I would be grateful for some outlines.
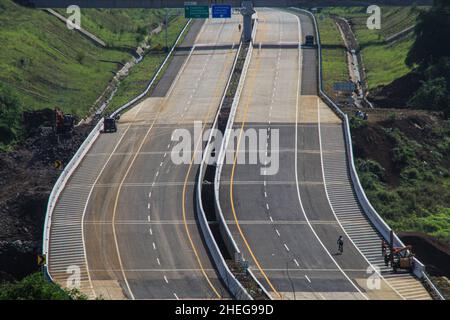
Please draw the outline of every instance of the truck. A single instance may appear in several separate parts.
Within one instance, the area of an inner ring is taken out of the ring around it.
[[[104,128],[102,132],[105,133],[109,133],[116,132],[117,130],[116,122],[116,118],[109,117],[105,117],[104,120]]]
[[[303,45],[308,46],[314,46],[314,36],[312,35],[306,35],[305,38],[305,44]]]

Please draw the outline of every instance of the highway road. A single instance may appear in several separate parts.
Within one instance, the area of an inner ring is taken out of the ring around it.
[[[313,48],[300,49],[291,44],[301,42],[305,35],[314,34],[312,21],[308,16],[267,9],[258,10],[259,23],[255,41],[255,47],[238,108],[234,127],[242,132],[235,144],[246,143],[244,132],[249,129],[279,131],[279,171],[273,175],[262,175],[265,166],[261,164],[242,164],[236,163],[225,165],[221,176],[220,201],[227,223],[244,257],[262,284],[275,299],[401,299],[399,295],[381,278],[379,289],[372,289],[371,282],[367,280],[371,273],[367,273],[368,262],[349,239],[335,216],[327,194],[324,181],[322,139],[330,139],[330,133],[342,136],[341,120],[317,97],[317,50]],[[344,238],[344,254],[338,254],[336,241],[341,234]],[[327,125],[338,129],[325,135],[321,133]],[[346,155],[343,145],[331,150]],[[245,147],[246,157],[254,150]],[[270,151],[271,139],[269,135],[267,142]]]
[[[188,160],[187,164],[176,164],[172,161],[171,152],[176,143],[170,138],[177,128],[193,133],[194,121],[202,121],[205,129],[210,127],[220,103],[237,51],[240,35],[238,31],[239,15],[230,19],[196,20],[151,95],[123,115],[118,123],[118,133],[102,134],[88,152],[60,195],[52,216],[48,259],[50,276],[64,287],[75,284],[91,298],[100,297],[107,299],[227,299],[231,297],[218,275],[209,256],[196,220],[194,201],[194,181],[199,167]],[[367,271],[371,264],[382,267],[380,236],[364,215],[356,199],[349,179],[341,120],[318,98],[317,81],[317,49],[298,47],[307,34],[314,34],[313,23],[307,15],[262,8],[258,13],[259,20],[254,48],[234,124],[239,133],[237,148],[247,142],[246,129],[267,130],[269,137],[263,144],[270,147],[273,142],[270,134],[278,131],[280,146],[272,155],[280,155],[276,174],[263,175],[265,165],[232,163],[224,166],[221,178],[220,203],[230,230],[250,267],[261,283],[275,299],[375,299],[430,298],[420,283],[409,274],[391,275],[384,268],[379,287],[374,286],[373,273]],[[337,254],[336,241],[341,234],[344,238],[344,254]],[[246,148],[246,157],[260,150]],[[198,140],[191,142],[198,149],[201,145]]]
[[[193,185],[198,166],[190,164],[175,165],[171,159],[171,152],[175,142],[171,141],[173,130],[183,128],[192,132],[194,121],[203,121],[203,125],[210,126],[216,114],[236,54],[240,36],[237,26],[242,17],[234,15],[232,19],[218,19],[194,22],[190,32],[182,44],[183,50],[178,50],[167,71],[152,95],[124,114],[118,122],[118,133],[101,135],[87,155],[63,192],[55,210],[50,241],[49,270],[54,279],[65,286],[68,279],[67,269],[72,264],[80,268],[82,291],[93,297],[102,297],[109,299],[228,299],[230,295],[219,279],[205,247],[195,218]]]

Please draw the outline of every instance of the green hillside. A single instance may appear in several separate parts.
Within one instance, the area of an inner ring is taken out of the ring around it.
[[[163,9],[154,10],[142,9],[128,9],[124,10],[112,9],[82,9],[82,27],[90,32],[94,34],[107,43],[108,46],[115,47],[136,47],[140,38],[159,26],[165,19],[166,11]],[[168,11],[168,22],[172,21],[184,13],[179,10],[172,9]],[[62,15],[68,17],[69,15],[62,8],[57,10]]]
[[[82,10],[81,26],[115,47],[106,49],[96,45],[77,31],[69,30],[62,21],[44,11],[20,6],[10,0],[0,0],[0,86],[2,95],[9,94],[16,96],[17,104],[23,110],[61,107],[65,112],[82,116],[86,115],[114,75],[132,56],[124,47],[135,48],[136,44],[140,40],[164,20],[165,11],[145,9],[116,10],[96,9]],[[185,20],[174,16],[178,11],[170,11],[170,30],[178,30],[185,24]],[[156,35],[149,40],[151,45],[161,47],[162,35]],[[149,68],[142,71],[149,77],[157,66],[156,62],[145,65]],[[172,42],[174,36],[172,31],[169,35]],[[9,125],[0,121],[0,127]],[[0,100],[7,100],[10,98],[1,96]],[[155,61],[159,61],[162,57],[157,57]]]
[[[343,82],[348,81],[349,77],[347,62],[346,48],[340,32],[334,20],[328,15],[321,15],[318,21],[318,25],[320,33],[320,37],[322,48],[322,52],[323,84],[325,92],[336,99],[335,93],[332,88],[335,82]]]
[[[120,62],[124,62],[131,58],[130,54],[120,50],[107,50],[99,48],[77,32],[68,30],[62,22],[42,10],[37,10],[21,7],[9,0],[0,0],[0,43],[2,43],[0,65],[0,81],[9,85],[18,95],[25,108],[36,109],[47,107],[60,106],[63,110],[80,115],[84,115],[104,89],[114,72],[121,67]],[[137,38],[141,29],[146,27],[150,28],[160,23],[162,18],[162,13],[154,10],[118,10],[110,14],[110,10],[91,10],[82,14],[82,26],[94,32],[102,30],[98,36],[108,42],[116,42],[120,45],[135,46]],[[114,26],[127,26],[126,33]],[[115,25],[113,21],[120,22]]]
[[[414,36],[412,32],[405,37],[397,41],[386,41],[389,37],[415,24],[416,17],[423,8],[407,7],[381,7],[381,30],[372,30],[368,29],[366,23],[369,16],[366,12],[366,7],[356,7],[340,8],[334,7],[323,9],[319,15],[319,27],[322,33],[333,32],[333,37],[322,39],[323,45],[332,44],[342,41],[338,30],[332,24],[330,17],[335,16],[346,18],[351,23],[360,47],[364,65],[366,69],[368,86],[370,90],[381,85],[385,85],[406,74],[412,69],[405,64],[405,59],[414,41]],[[333,50],[324,50],[324,73],[326,73],[326,63],[327,59],[331,59],[339,53],[339,59],[333,59],[335,66],[330,66],[330,69],[344,70],[342,64],[347,62],[344,56],[340,53],[340,49],[336,48]],[[341,81],[342,77],[340,73],[336,75],[323,75],[328,76],[334,81]]]

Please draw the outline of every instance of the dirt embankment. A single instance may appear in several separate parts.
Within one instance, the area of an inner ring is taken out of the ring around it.
[[[380,109],[375,109],[371,110],[365,110],[368,114],[368,119],[367,124],[358,128],[352,129],[352,136],[355,156],[358,158],[376,160],[385,170],[384,177],[384,182],[391,186],[399,185],[400,171],[393,160],[393,149],[396,145],[395,140],[387,134],[387,130],[398,129],[409,139],[413,140],[423,145],[434,145],[440,142],[441,138],[437,137],[433,128],[438,126],[443,121],[438,113],[415,110],[397,109],[392,109],[390,113]],[[422,154],[418,155],[426,161],[432,161],[429,154],[424,149]],[[446,167],[450,166],[450,159],[447,161],[443,160]],[[352,114],[351,110],[347,111]]]
[[[72,134],[56,136],[51,127],[44,127],[52,116],[51,109],[27,114],[25,128],[25,139],[17,146],[13,152],[5,153],[0,153],[0,219],[1,223],[0,232],[0,280],[7,280],[18,279],[38,269],[35,255],[41,251],[43,226],[48,198],[54,184],[63,168],[55,169],[55,161],[59,160],[64,165],[68,163],[91,129],[91,125],[84,125],[75,128]]]
[[[428,272],[433,276],[444,276],[450,279],[450,247],[427,235],[422,233],[406,232],[398,233],[403,242],[412,246],[415,253],[426,266]]]
[[[388,85],[379,87],[371,91],[368,96],[369,100],[377,107],[382,108],[407,108],[407,103],[410,99],[421,86],[421,81],[425,79],[419,74],[414,72],[411,72],[395,80]]]

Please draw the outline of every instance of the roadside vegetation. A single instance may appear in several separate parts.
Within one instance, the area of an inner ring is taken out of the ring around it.
[[[423,232],[450,246],[450,119],[450,20],[450,11],[443,1],[435,0],[433,7],[382,7],[381,30],[369,30],[366,25],[368,15],[365,7],[341,8],[324,8],[317,15],[323,46],[324,88],[331,94],[332,84],[346,77],[336,70],[345,70],[347,62],[345,58],[339,58],[340,47],[343,42],[332,16],[346,17],[352,27],[360,47],[369,89],[384,99],[384,107],[395,106],[402,109],[385,109],[368,111],[369,121],[351,117],[351,125],[357,169],[363,186],[371,203],[396,231]],[[400,37],[391,39],[394,34],[416,25]],[[352,115],[354,111],[349,108],[348,112]]]
[[[398,231],[407,231],[422,232],[435,237],[450,246],[450,120],[442,120],[436,115],[430,115],[425,112],[405,112],[400,116],[392,112],[386,115],[369,113],[369,117],[377,117],[374,122],[365,122],[353,117],[351,121],[355,153],[357,158],[356,165],[361,182],[372,204],[394,229]]]
[[[164,10],[122,10],[90,9],[82,12],[82,26],[89,30],[114,47],[106,49],[98,46],[74,30],[69,30],[63,22],[44,11],[20,6],[10,0],[0,0],[0,41],[1,45],[0,74],[0,95],[2,106],[7,105],[8,109],[1,110],[0,131],[1,135],[0,150],[7,149],[21,138],[20,111],[60,107],[64,112],[73,114],[81,118],[89,114],[95,102],[120,68],[133,57],[131,50],[152,30],[164,20]],[[157,57],[152,57],[140,69],[149,77],[155,70],[161,57],[161,46],[164,39],[164,33],[149,37],[148,42],[153,49],[157,48]],[[184,19],[171,15],[169,36],[173,38],[173,33],[184,25]]]
[[[345,82],[349,80],[349,73],[347,65],[347,55],[345,45],[340,32],[335,22],[329,15],[322,14],[317,17],[320,34],[322,49],[322,55],[323,81],[324,91],[336,100],[336,96],[333,90],[333,84],[336,82]]]
[[[387,41],[391,36],[414,25],[417,17],[424,7],[381,7],[381,30],[372,30],[368,29],[366,23],[369,16],[366,12],[367,7],[337,7],[323,8],[318,16],[318,19],[322,38],[322,33],[335,28],[337,32],[334,38],[330,38],[330,43],[328,43],[326,38],[322,41],[325,45],[332,44],[334,40],[343,43],[340,34],[331,17],[338,16],[347,19],[351,25],[360,46],[364,66],[366,70],[369,91],[379,86],[385,85],[406,74],[413,68],[407,65],[405,61],[408,51],[411,47],[414,40],[414,36],[413,32],[409,32],[405,36],[393,41]],[[346,58],[338,60],[336,63],[347,63]],[[324,64],[324,74],[326,66]],[[339,69],[343,69],[342,65]]]
[[[82,27],[88,31],[94,34],[106,43],[108,47],[114,47],[118,48],[123,47],[135,48],[151,31],[157,29],[165,21],[165,10],[161,9],[155,9],[151,10],[145,9],[128,9],[124,10],[116,9],[82,9]],[[174,14],[180,11],[169,10],[169,21],[174,18]],[[64,9],[58,9],[57,12],[64,16],[69,16]]]
[[[70,135],[58,136],[52,131],[41,127],[49,126],[53,118],[52,109],[59,106],[65,113],[72,113],[79,119],[92,113],[92,106],[98,100],[100,105],[105,99],[98,99],[109,85],[124,64],[135,59],[136,46],[144,41],[147,45],[144,49],[146,54],[142,61],[130,69],[129,77],[121,78],[121,83],[112,102],[112,107],[119,106],[142,91],[165,57],[165,31],[160,26],[165,17],[165,10],[82,10],[82,26],[107,43],[107,48],[98,45],[78,32],[67,28],[63,22],[45,11],[23,7],[10,0],[0,0],[0,212],[0,299],[86,299],[78,291],[64,291],[56,285],[45,282],[40,273],[31,274],[37,270],[35,255],[42,247],[42,229],[50,190],[62,170],[53,166],[56,160],[66,165],[91,129],[91,124],[85,123],[75,127]],[[186,22],[180,11],[169,10],[168,46],[171,46]],[[116,29],[123,23],[127,29]]]
[[[112,111],[129,101],[143,92],[149,83],[152,77],[166,57],[167,53],[163,50],[165,46],[165,31],[164,31],[152,37],[151,46],[148,54],[144,56],[143,60],[138,64],[132,68],[128,76],[122,80],[116,93],[108,105],[108,110]],[[179,34],[187,22],[187,20],[182,16],[177,16],[169,26],[167,31],[168,43],[168,47],[171,48],[174,44]]]
[[[417,36],[413,45],[409,51],[406,60],[407,65],[415,67],[415,72],[423,79],[418,89],[408,102],[408,106],[415,108],[421,108],[431,110],[442,111],[445,117],[450,118],[450,5],[444,0],[435,0],[432,9],[426,12],[421,12],[415,32]]]
[[[40,272],[37,272],[26,277],[19,281],[13,282],[8,282],[0,283],[0,300],[87,300],[87,297],[75,289],[71,290],[63,289],[56,284],[46,281]]]
[[[441,1],[435,1],[432,8],[420,13],[415,31],[415,40],[405,56],[405,62],[422,80],[407,102],[408,109],[422,109],[425,116],[417,117],[413,116],[405,120],[397,119],[399,113],[391,111],[387,121],[378,123],[379,136],[385,135],[383,147],[391,146],[388,150],[377,150],[385,153],[384,160],[378,154],[367,157],[367,153],[358,160],[358,168],[369,197],[381,214],[388,219],[393,227],[401,231],[418,231],[432,235],[450,245],[450,42],[450,8]],[[358,127],[364,128],[365,124],[358,124],[359,120],[353,120],[355,138],[357,135],[370,136],[371,129],[361,131]],[[364,142],[360,141],[357,147],[362,151]],[[377,156],[383,163],[376,162]],[[419,111],[407,110],[413,114]],[[447,39],[440,39],[443,34]]]

